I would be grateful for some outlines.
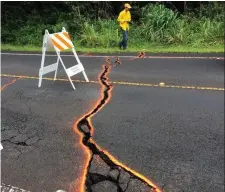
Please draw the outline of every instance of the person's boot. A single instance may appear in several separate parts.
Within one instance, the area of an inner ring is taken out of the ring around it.
[[[122,50],[122,45],[120,41],[119,45],[119,49]]]

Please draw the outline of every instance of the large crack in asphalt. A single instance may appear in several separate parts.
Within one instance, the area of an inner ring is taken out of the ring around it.
[[[112,66],[107,61],[108,65],[104,65],[101,73],[99,77],[99,81],[102,86],[102,97],[97,104],[95,108],[78,121],[76,125],[78,130],[82,135],[82,144],[88,148],[90,153],[90,157],[86,169],[84,187],[85,187],[84,191],[90,192],[101,191],[110,191],[121,192],[138,191],[145,192],[149,191],[154,192],[161,192],[161,190],[152,182],[146,178],[142,175],[124,165],[114,158],[110,153],[106,151],[101,149],[95,142],[92,138],[93,132],[93,127],[91,121],[91,117],[97,113],[110,99],[111,93],[113,87],[108,81],[108,75]]]

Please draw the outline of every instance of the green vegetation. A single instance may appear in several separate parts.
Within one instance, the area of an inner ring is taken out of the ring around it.
[[[131,47],[126,50],[126,52],[139,52],[141,51],[153,53],[181,53],[179,52],[187,53],[191,52],[198,53],[209,53],[213,52],[218,53],[224,52],[224,45],[209,46],[191,47],[188,45],[176,45],[178,46],[168,45],[161,46],[157,45],[148,45],[144,46],[136,47]],[[92,48],[82,47],[78,45],[76,47],[76,51],[86,53],[118,53],[122,51],[118,48],[116,47],[110,48],[104,48],[100,47]],[[41,50],[41,45],[39,48],[38,46],[26,45],[22,46],[16,45],[3,44],[1,47],[2,50],[7,51],[28,51],[26,52],[36,51],[40,52]],[[54,50],[49,50],[50,52],[54,52]]]
[[[182,13],[178,10],[174,10],[167,8],[164,4],[154,3],[147,3],[142,7],[138,4],[134,4],[133,9],[131,12],[134,16],[134,21],[131,23],[129,35],[129,47],[127,51],[134,52],[144,50],[150,52],[224,52],[224,6],[223,2],[212,2],[207,4],[203,4],[199,7],[186,10]],[[61,2],[65,6],[53,14],[49,14],[54,10],[51,6],[48,10],[41,10],[45,12],[40,15],[41,9],[37,13],[38,8],[34,8],[34,12],[27,14],[31,17],[22,18],[26,16],[15,18],[16,12],[9,13],[2,8],[3,13],[2,20],[2,50],[9,50],[40,51],[41,47],[44,30],[47,29],[51,32],[60,31],[63,26],[69,31],[78,51],[87,52],[119,52],[117,45],[121,38],[121,34],[116,20],[118,14],[112,12],[112,5],[105,3],[109,6],[102,7],[102,12],[97,9],[100,7],[95,4],[95,7],[85,15],[85,10],[89,4],[82,3],[83,7],[78,4],[73,4],[73,2]],[[11,7],[9,11],[16,11],[16,6]],[[95,9],[99,12],[92,13]],[[69,6],[71,10],[67,10]],[[32,6],[31,1],[29,6]],[[10,2],[3,2],[9,4]],[[25,10],[22,8],[21,12]]]

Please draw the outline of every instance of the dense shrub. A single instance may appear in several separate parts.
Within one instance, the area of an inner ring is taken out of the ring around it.
[[[129,46],[140,46],[143,44],[158,44],[162,45],[169,44],[184,44],[193,46],[203,44],[211,45],[214,44],[223,44],[224,38],[224,6],[220,3],[216,2],[213,4],[201,5],[198,9],[188,10],[182,14],[176,11],[168,8],[162,4],[153,4],[149,3],[139,9],[138,8],[138,19],[131,23],[129,38]],[[85,11],[85,8],[78,5],[74,5],[67,9],[67,7],[61,8],[61,12],[51,12],[47,19],[44,15],[47,15],[48,11],[47,10],[43,10],[43,16],[34,11],[30,15],[29,19],[21,18],[12,18],[16,14],[16,10],[11,14],[7,13],[3,13],[3,19],[1,35],[2,37],[2,43],[21,45],[32,45],[41,46],[44,30],[47,29],[51,32],[55,32],[60,30],[64,26],[71,34],[75,43],[85,47],[116,47],[121,37],[120,30],[117,21],[117,15],[108,14],[112,17],[111,18],[107,18],[100,15],[106,15],[106,11],[104,13],[100,10],[94,11],[88,14],[81,14],[81,10]],[[21,14],[28,14],[25,10],[21,8]],[[109,6],[103,10],[111,10],[113,8]],[[69,1],[62,5],[72,5]],[[89,15],[94,13],[98,15],[95,17]],[[94,5],[96,10],[98,6],[96,2]],[[137,15],[137,10],[134,9],[135,14]],[[31,2],[28,6],[32,6]]]

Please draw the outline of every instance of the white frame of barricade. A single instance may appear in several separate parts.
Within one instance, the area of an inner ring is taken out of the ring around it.
[[[75,91],[75,87],[71,79],[71,77],[81,72],[82,72],[86,82],[89,82],[89,80],[86,74],[83,66],[80,60],[79,59],[74,47],[74,45],[72,45],[72,51],[78,64],[75,65],[69,68],[66,68],[64,64],[60,55],[60,51],[59,51],[53,46],[56,52],[57,56],[57,62],[47,66],[44,66],[45,58],[45,56],[47,49],[48,42],[52,44],[50,40],[51,37],[49,36],[52,34],[49,34],[48,30],[45,30],[45,34],[43,40],[42,54],[41,67],[39,71],[39,80],[38,87],[41,87],[43,76],[44,75],[48,73],[53,72],[55,71],[54,78],[54,82],[56,79],[58,69],[59,61],[60,61],[65,71],[72,86]],[[63,26],[62,31],[63,32],[67,32]]]

